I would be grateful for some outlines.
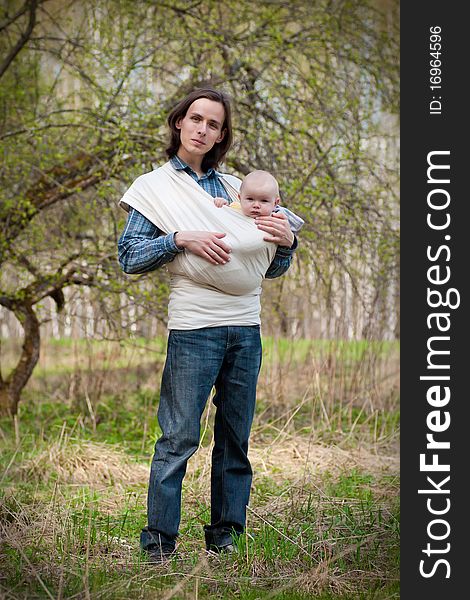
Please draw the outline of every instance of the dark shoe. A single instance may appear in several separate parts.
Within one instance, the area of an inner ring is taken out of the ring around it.
[[[227,527],[216,528],[212,528],[209,526],[204,526],[205,542],[207,551],[217,553],[231,553],[237,551],[233,541],[232,533],[235,531]]]
[[[206,548],[208,552],[214,552],[218,554],[228,554],[235,553],[236,551],[236,547],[232,544],[228,544],[223,546],[218,546],[212,545],[208,550],[206,546]]]
[[[155,530],[150,530],[147,526],[141,531],[140,542],[142,550],[147,553],[148,560],[153,563],[160,563],[168,561],[175,553],[176,540],[167,537]]]
[[[161,545],[152,546],[146,550],[148,557],[148,561],[154,564],[162,564],[167,562],[171,560],[176,554],[176,550],[173,545],[169,544],[162,543]]]

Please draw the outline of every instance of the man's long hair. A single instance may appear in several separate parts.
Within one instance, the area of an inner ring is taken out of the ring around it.
[[[181,143],[180,134],[180,130],[176,128],[177,121],[185,117],[188,110],[192,103],[200,98],[204,98],[221,103],[224,107],[225,117],[222,127],[223,132],[225,129],[225,134],[221,142],[215,144],[208,153],[204,155],[201,167],[204,173],[211,167],[216,169],[223,160],[231,145],[233,137],[232,130],[230,101],[228,96],[224,93],[211,88],[196,88],[178,103],[171,111],[168,116],[167,122],[170,129],[170,141],[166,151],[168,158],[174,157],[177,153]]]

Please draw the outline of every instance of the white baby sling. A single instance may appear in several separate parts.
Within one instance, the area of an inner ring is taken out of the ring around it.
[[[244,215],[226,206],[219,208],[215,206],[212,197],[184,171],[174,169],[168,161],[162,167],[138,177],[120,200],[121,206],[134,208],[165,233],[180,231],[204,231],[225,232],[227,236],[222,239],[231,247],[230,261],[223,265],[213,265],[206,260],[190,252],[182,252],[177,254],[174,260],[168,263],[167,267],[172,276],[172,288],[182,284],[179,278],[186,278],[199,286],[213,289],[224,294],[236,296],[255,295],[259,296],[262,281],[276,251],[277,245],[263,240],[264,233],[257,228],[253,218]],[[227,180],[223,180],[224,186],[233,199],[236,199],[236,191]]]

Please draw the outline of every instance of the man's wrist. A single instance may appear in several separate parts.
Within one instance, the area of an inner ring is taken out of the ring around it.
[[[291,256],[296,249],[297,249],[298,243],[297,237],[294,234],[294,241],[290,247],[284,246],[279,246],[278,244],[277,250],[277,254],[280,255],[287,256]]]
[[[181,239],[181,235],[177,235],[181,232],[175,232],[172,234],[172,241],[174,252],[179,253],[184,251],[184,244],[183,244]]]

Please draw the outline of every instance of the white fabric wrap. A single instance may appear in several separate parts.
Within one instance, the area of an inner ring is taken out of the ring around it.
[[[260,323],[260,305],[261,283],[276,251],[276,245],[263,240],[264,233],[257,229],[253,219],[227,207],[216,208],[212,197],[185,172],[174,169],[169,162],[157,169],[138,177],[120,200],[120,204],[127,205],[138,211],[165,233],[177,231],[206,231],[223,232],[227,234],[223,239],[231,248],[231,260],[224,265],[214,265],[190,252],[182,252],[166,265],[171,275],[168,313],[168,329],[194,329],[225,325],[254,325]],[[228,192],[233,196],[240,181],[232,177],[223,180]]]

